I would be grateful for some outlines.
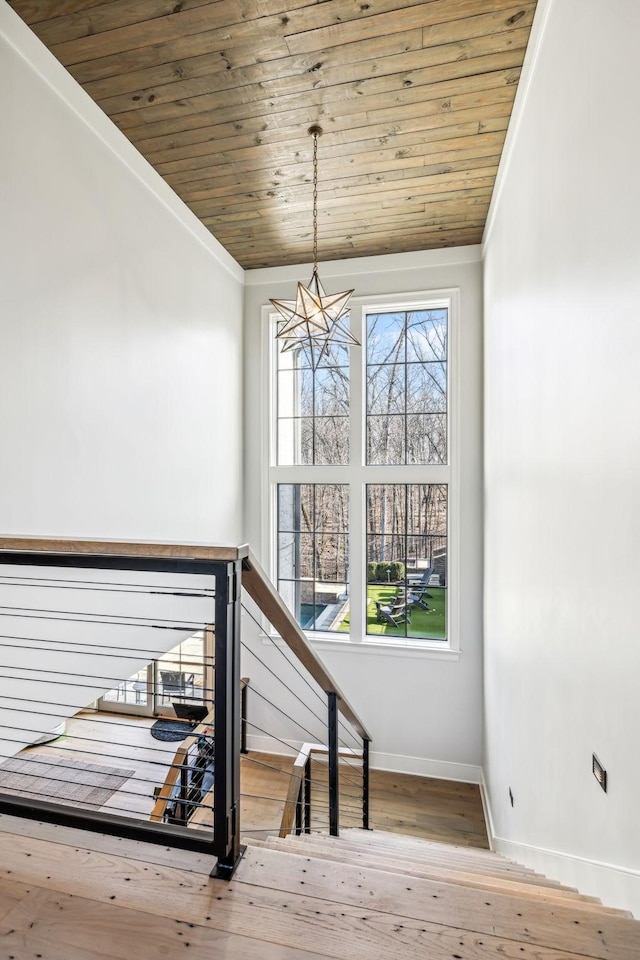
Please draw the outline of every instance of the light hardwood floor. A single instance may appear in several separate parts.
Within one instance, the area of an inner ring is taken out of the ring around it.
[[[178,743],[161,743],[150,736],[151,718],[84,711],[68,721],[67,736],[49,745],[29,749],[29,755],[69,757],[78,760],[135,769],[135,775],[113,794],[101,810],[148,818],[153,807],[153,788],[163,782],[175,753]],[[370,776],[370,825],[376,829],[470,846],[489,847],[479,788],[474,785],[372,770]],[[241,822],[243,832],[259,838],[278,832],[294,760],[292,756],[251,752],[241,760]],[[359,768],[345,764],[342,768],[341,826],[354,827],[361,825],[361,793]],[[313,764],[312,826],[314,830],[328,829],[326,761],[316,759]]]

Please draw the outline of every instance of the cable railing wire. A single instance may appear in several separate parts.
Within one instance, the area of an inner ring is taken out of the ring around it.
[[[323,719],[319,714],[315,713],[309,705],[302,700],[284,680],[284,679],[276,674],[274,670],[270,667],[248,646],[243,642],[241,642],[242,647],[249,653],[279,682],[284,686],[287,691],[305,707],[322,725],[326,725],[326,719]]]
[[[44,683],[62,686],[69,686],[79,689],[97,690],[104,685],[98,681],[105,681],[111,684],[121,684],[126,682],[120,678],[101,677],[96,675],[91,683],[81,683],[76,680],[51,680],[45,677],[38,677],[35,682],[39,684]],[[5,666],[2,670],[21,670],[27,672],[53,674],[73,678],[78,676],[65,671],[59,671],[37,667],[31,668],[22,666],[12,667]],[[5,671],[4,675],[5,679],[18,680],[29,682],[34,682],[33,678],[9,675]],[[181,699],[188,700],[203,700],[202,696],[181,694]],[[214,688],[198,687],[198,691],[204,694],[214,693]],[[76,705],[76,709],[81,709],[80,705]],[[107,692],[111,691],[112,687],[108,687]],[[87,677],[85,679],[93,679]]]
[[[42,619],[60,622],[74,622],[116,626],[134,626],[140,628],[144,628],[150,625],[156,627],[168,624],[177,624],[177,627],[163,627],[167,629],[177,629],[186,630],[191,629],[195,631],[205,630],[207,626],[206,622],[198,621],[175,620],[171,618],[155,617],[148,617],[125,614],[101,614],[84,611],[52,610],[45,608],[34,608],[0,605],[0,615],[11,618]],[[103,619],[82,619],[87,617],[91,618],[102,617],[113,617],[114,621]],[[135,623],[124,623],[117,621],[142,621]],[[22,611],[17,613],[1,611]],[[64,616],[54,616],[54,614],[64,614]],[[39,614],[47,614],[47,616],[39,616]]]
[[[309,681],[285,652],[284,648],[276,642],[275,638],[266,634],[273,646],[285,660],[296,672],[323,705],[326,705],[323,698],[316,688]],[[262,625],[247,606],[243,602],[242,608],[258,627],[262,633],[263,629]],[[358,743],[358,737],[354,732],[346,727],[343,720],[339,715],[338,722],[344,730],[350,736]]]
[[[31,581],[24,586],[31,586],[35,583],[41,586],[56,585],[58,589],[81,589],[92,590],[101,587],[124,587],[123,593],[134,587],[139,588],[139,592],[154,595],[158,592],[170,591],[170,595],[189,596],[199,596],[206,597],[215,596],[215,587],[194,587],[163,584],[138,584],[126,582],[110,581],[77,580],[70,578],[59,578],[31,577],[19,575],[0,574],[0,580],[13,581]],[[7,583],[7,586],[24,584]],[[72,583],[75,586],[64,586]],[[190,591],[198,591],[195,595]]]
[[[164,760],[153,760],[145,758],[144,763],[148,765],[169,768],[173,765],[173,760],[176,752],[165,754],[160,748],[144,747],[147,753],[164,753]],[[94,744],[105,744],[125,747],[130,745],[117,741],[99,740],[81,736],[74,734],[72,739]],[[123,754],[109,752],[108,758],[132,762],[138,758],[132,757],[131,753]],[[66,745],[64,749],[69,752],[78,754],[94,756],[89,749],[74,747]],[[0,739],[10,743],[19,743],[25,750],[24,738],[20,739],[2,735]],[[43,734],[43,730],[30,730],[29,732],[39,735]],[[39,744],[44,750],[50,747],[46,744]],[[27,744],[26,748],[36,746],[33,744]],[[12,756],[19,756],[20,751]],[[21,728],[13,728],[17,731]]]
[[[274,734],[260,727],[252,721],[246,720],[247,725],[258,731],[270,737],[277,742],[283,745],[290,750],[294,750],[290,743],[283,739],[278,737]],[[322,764],[324,769],[326,765],[311,754],[310,754],[308,760],[314,764]],[[345,780],[355,785],[359,790],[360,784],[345,777]],[[252,692],[257,692],[253,686],[252,688]]]
[[[28,637],[0,634],[0,640],[13,640],[21,642],[8,644],[0,642],[0,647],[6,647],[10,649],[27,649],[48,650],[55,653],[59,645],[84,647],[80,650],[59,651],[63,653],[67,652],[72,654],[111,657],[119,659],[138,659],[152,655],[151,663],[174,663],[179,664],[180,658],[184,663],[213,666],[215,659],[215,655],[206,655],[183,653],[170,660],[163,660],[170,654],[163,654],[153,655],[154,651],[139,648],[123,647],[117,647],[110,643],[108,649],[101,645],[92,647],[85,641],[58,640],[47,638]],[[22,643],[26,639],[37,646],[32,646]],[[40,644],[55,644],[56,646],[44,647]],[[113,650],[122,651],[122,654],[108,652]],[[187,657],[197,657],[190,662]]]
[[[253,685],[251,687],[252,693],[256,694],[263,700],[310,736],[313,742],[318,741],[314,734],[293,718],[262,693]],[[354,765],[349,763],[347,759],[341,754],[340,760],[354,769],[359,769]],[[357,782],[345,777],[346,782],[356,783]]]
[[[277,650],[287,663],[314,694],[323,706],[326,707],[326,701],[318,691],[309,681],[290,658],[286,654],[281,646],[277,643],[273,637],[269,637],[273,647]],[[243,643],[243,646],[270,671],[272,675],[280,679],[284,686],[312,712],[317,719],[321,719],[311,709],[308,704],[305,704],[277,674],[267,666],[257,656],[253,650]],[[358,738],[354,732],[346,728],[343,720],[338,715],[338,724],[358,745]],[[243,602],[242,608],[260,629],[262,632],[262,625]],[[347,748],[347,743],[339,739],[343,746]],[[327,721],[321,720],[323,724]]]

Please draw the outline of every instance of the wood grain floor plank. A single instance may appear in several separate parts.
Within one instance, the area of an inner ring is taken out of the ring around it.
[[[5,877],[8,869],[20,882],[46,877],[50,888],[105,904],[122,905],[158,917],[168,917],[218,930],[243,935],[258,928],[264,942],[314,950],[322,956],[342,960],[414,960],[449,960],[456,955],[473,960],[568,960],[565,952],[520,943],[493,935],[482,935],[424,920],[416,920],[350,904],[342,904],[301,893],[290,894],[247,882],[204,881],[187,872],[133,862],[100,853],[67,849],[63,855],[53,843],[14,836],[9,847],[1,834],[0,841],[9,854],[0,870]],[[583,960],[590,955],[574,950],[570,960]],[[133,943],[131,956],[136,956]]]
[[[273,837],[265,841],[251,840],[252,847],[265,847],[288,852],[292,852],[329,862],[342,863],[419,878],[457,884],[483,890],[500,892],[542,902],[569,902],[579,908],[594,909],[598,912],[621,915],[619,910],[602,906],[595,898],[586,897],[565,888],[550,888],[505,877],[501,878],[465,872],[463,869],[450,869],[433,865],[421,867],[413,861],[408,861],[398,857],[394,862],[348,849],[341,849],[339,844],[327,849],[302,842],[288,843]]]
[[[423,921],[429,920],[484,935],[492,933],[507,939],[529,944],[580,952],[606,960],[636,960],[640,954],[640,925],[628,917],[578,915],[570,907],[555,905],[553,909],[496,893],[489,894],[469,888],[463,889],[451,884],[413,878],[409,884],[390,874],[362,869],[346,864],[338,871],[307,857],[292,858],[292,855],[269,850],[248,848],[236,875],[238,882],[266,883],[285,892],[293,893],[304,887],[306,893],[319,898],[366,908],[371,905],[383,912]]]
[[[137,960],[159,960],[180,955],[187,948],[190,960],[209,960],[213,956],[223,956],[228,960],[302,960],[317,960],[317,952],[267,943],[250,935],[242,936],[212,929],[208,926],[156,916],[110,903],[100,903],[81,897],[50,891],[38,890],[26,897],[13,912],[0,923],[0,960],[17,942],[33,950],[44,944],[55,944],[68,952],[56,954],[56,959],[107,957],[128,960],[134,955]],[[49,947],[41,956],[50,959]]]
[[[5,880],[0,880],[0,921],[12,912],[15,908],[29,892],[29,886]]]

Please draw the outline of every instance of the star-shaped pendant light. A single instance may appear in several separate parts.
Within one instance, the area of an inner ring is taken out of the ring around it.
[[[311,279],[307,286],[299,282],[295,301],[271,299],[271,302],[283,319],[275,336],[282,342],[282,352],[302,346],[308,350],[313,368],[317,367],[334,342],[349,345],[360,345],[343,321],[348,313],[348,302],[354,290],[327,295],[319,279],[317,265],[317,184],[318,178],[317,141],[323,130],[317,124],[308,129],[314,139],[313,154],[313,267]]]

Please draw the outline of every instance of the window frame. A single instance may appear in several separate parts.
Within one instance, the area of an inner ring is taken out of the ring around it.
[[[277,580],[277,488],[278,483],[348,483],[350,493],[349,527],[350,547],[350,633],[305,632],[309,640],[336,650],[398,651],[404,649],[417,655],[441,655],[456,660],[460,650],[460,596],[459,407],[460,389],[459,310],[460,288],[439,288],[408,293],[353,297],[350,303],[351,331],[363,346],[350,348],[350,463],[345,465],[277,465],[277,353],[279,346],[275,336],[278,317],[270,303],[262,307],[262,327],[264,363],[262,469],[262,540],[266,567],[275,584]],[[440,464],[366,465],[366,313],[420,309],[448,308],[447,356],[447,463]],[[368,635],[366,631],[366,485],[377,484],[444,484],[448,487],[447,590],[447,640],[440,640]]]

